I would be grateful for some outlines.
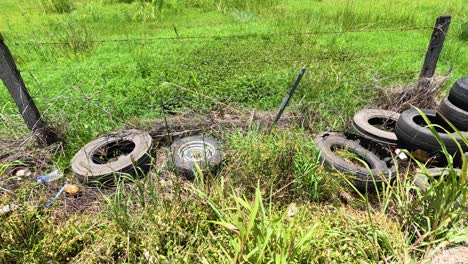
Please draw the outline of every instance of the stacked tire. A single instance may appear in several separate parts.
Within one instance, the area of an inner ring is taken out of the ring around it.
[[[317,136],[315,141],[320,152],[320,161],[326,166],[344,172],[354,174],[353,183],[357,190],[364,191],[375,189],[380,189],[382,185],[390,182],[396,175],[393,153],[401,160],[406,161],[408,157],[399,149],[406,149],[410,151],[422,151],[425,161],[435,158],[439,166],[448,161],[447,153],[454,157],[453,163],[456,167],[461,164],[461,158],[463,153],[468,156],[468,146],[467,142],[468,132],[468,77],[463,77],[456,82],[451,89],[449,96],[443,98],[436,110],[424,109],[410,109],[400,114],[395,112],[378,109],[365,109],[356,113],[353,119],[352,126],[357,134],[337,132],[325,132]],[[361,163],[355,164],[347,158],[340,155],[339,150],[344,150],[359,157]]]
[[[453,86],[450,92],[448,97],[444,97],[437,109],[438,114],[450,121],[458,130],[463,131],[468,131],[468,76],[459,79]]]
[[[443,98],[436,111],[427,109],[411,109],[402,113],[396,124],[395,132],[398,140],[398,145],[409,150],[422,150],[426,152],[431,156],[439,154],[445,149],[447,153],[460,158],[460,154],[468,150],[468,146],[466,142],[468,127],[468,77],[463,77],[454,84],[450,92],[449,96]]]

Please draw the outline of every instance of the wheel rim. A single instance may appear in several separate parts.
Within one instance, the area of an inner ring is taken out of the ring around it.
[[[202,141],[193,141],[186,143],[179,148],[178,155],[186,161],[199,161],[207,159],[211,159],[214,155],[215,151],[215,148],[210,144],[206,142]]]

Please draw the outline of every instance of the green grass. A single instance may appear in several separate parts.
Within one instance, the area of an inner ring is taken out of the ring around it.
[[[217,179],[201,174],[193,184],[174,181],[169,191],[163,186],[164,170],[158,167],[146,178],[98,195],[98,212],[86,211],[63,217],[67,205],[62,202],[48,210],[39,209],[56,189],[55,185],[44,187],[23,182],[16,191],[17,197],[0,192],[0,205],[14,202],[22,205],[22,210],[0,218],[0,261],[36,263],[51,262],[92,263],[99,262],[199,263],[254,262],[296,263],[405,262],[424,259],[440,245],[459,242],[466,235],[465,216],[454,204],[451,193],[466,195],[466,174],[459,179],[453,174],[434,182],[432,190],[415,198],[410,174],[400,167],[404,176],[395,186],[373,196],[354,194],[354,202],[345,205],[339,198],[343,192],[352,192],[343,175],[325,170],[320,166],[317,152],[310,135],[326,129],[337,130],[345,128],[351,115],[374,99],[378,92],[377,87],[415,82],[432,29],[410,31],[358,32],[300,35],[286,34],[300,32],[374,31],[392,28],[432,27],[437,16],[451,14],[453,18],[437,72],[443,74],[454,64],[454,72],[447,84],[468,73],[467,18],[468,7],[464,0],[442,1],[349,1],[341,0],[319,1],[279,0],[220,1],[216,0],[126,1],[6,0],[0,2],[0,30],[11,50],[30,92],[47,120],[65,132],[67,142],[54,158],[54,162],[72,179],[68,162],[75,152],[91,139],[105,132],[175,113],[191,111],[204,113],[221,108],[202,93],[239,109],[276,110],[300,68],[305,65],[308,70],[289,108],[308,114],[304,130],[262,132],[254,128],[247,132],[236,131],[223,135],[226,152],[226,163]],[[0,84],[0,137],[22,138],[29,135],[5,87]],[[247,35],[248,37],[185,39],[190,36],[220,36]],[[156,38],[174,38],[148,41],[100,41]],[[175,88],[167,83],[176,83],[197,92]],[[1,171],[7,171],[12,164],[0,164]],[[33,44],[59,42],[64,44]]]

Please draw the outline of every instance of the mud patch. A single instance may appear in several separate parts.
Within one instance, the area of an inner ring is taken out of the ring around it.
[[[57,222],[65,221],[75,214],[93,214],[101,212],[103,209],[103,194],[107,192],[110,193],[110,190],[100,190],[96,188],[88,187],[84,186],[80,186],[81,190],[75,195],[71,195],[64,193],[61,196],[56,202],[56,205],[52,207],[54,218]],[[54,192],[52,195],[47,195],[51,200],[55,194]]]

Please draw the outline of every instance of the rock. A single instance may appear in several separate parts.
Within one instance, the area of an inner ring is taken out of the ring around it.
[[[25,168],[17,170],[15,175],[19,177],[30,177],[32,174],[31,170],[27,169],[28,168]]]
[[[19,207],[17,205],[13,204],[8,204],[10,205],[6,205],[1,208],[0,209],[0,216],[5,215],[3,214],[7,214],[18,209]]]

